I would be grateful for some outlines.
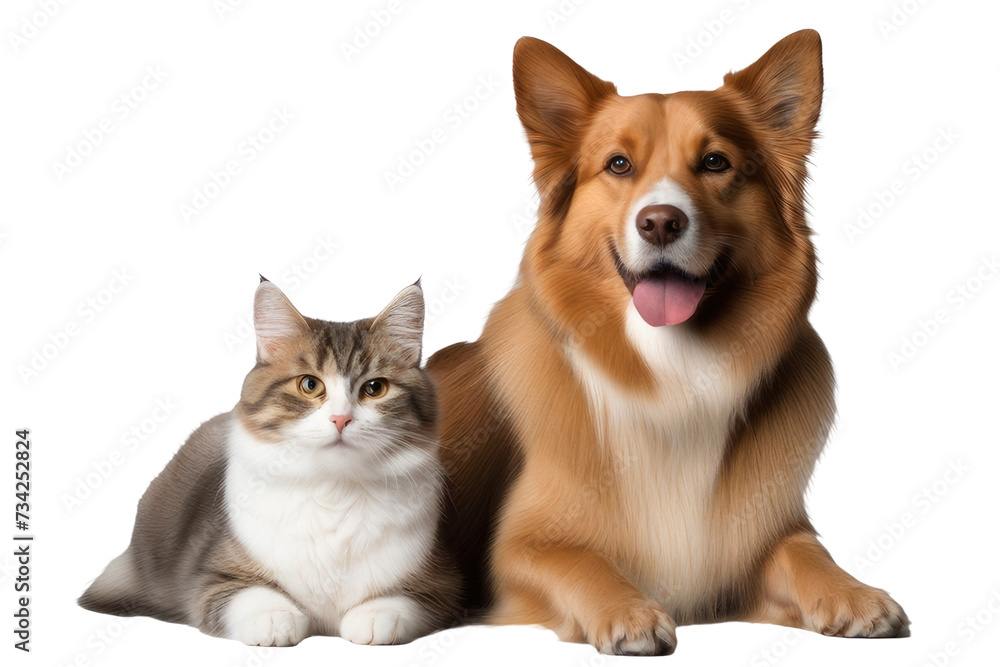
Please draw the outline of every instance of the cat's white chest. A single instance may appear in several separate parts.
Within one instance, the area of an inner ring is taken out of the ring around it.
[[[715,561],[717,536],[710,517],[715,486],[733,416],[746,395],[747,387],[736,381],[730,359],[719,357],[684,331],[667,328],[650,328],[632,311],[627,321],[627,334],[657,380],[653,394],[639,399],[624,392],[578,351],[567,351],[590,402],[599,440],[614,459],[624,493],[621,511],[633,551],[620,566],[641,591],[662,604],[669,612],[683,617],[686,611],[696,608],[723,563]]]
[[[231,453],[225,481],[230,523],[235,536],[255,560],[269,570],[274,579],[312,619],[315,633],[336,634],[344,613],[366,599],[396,586],[423,562],[432,547],[437,495],[429,492],[437,482],[431,476],[417,489],[391,484],[367,484],[341,479],[324,480],[287,478],[267,474],[267,465],[246,456],[246,450],[260,450],[253,442],[240,442],[241,438],[253,438],[236,425],[231,436]]]

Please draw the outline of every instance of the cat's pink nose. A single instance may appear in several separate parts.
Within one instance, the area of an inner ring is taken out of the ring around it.
[[[344,415],[331,415],[329,420],[336,425],[338,432],[342,433],[348,424],[352,422],[351,416]]]

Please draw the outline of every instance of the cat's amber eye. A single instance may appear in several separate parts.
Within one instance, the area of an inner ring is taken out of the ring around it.
[[[385,395],[389,388],[389,382],[384,378],[377,378],[366,382],[362,388],[362,393],[363,397],[374,398],[379,398]]]
[[[299,378],[297,386],[300,393],[307,398],[317,398],[323,395],[325,391],[325,387],[322,381],[315,377],[310,375],[304,375]]]

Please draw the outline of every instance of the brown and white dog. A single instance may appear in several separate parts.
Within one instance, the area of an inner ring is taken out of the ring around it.
[[[817,539],[804,507],[804,492],[834,417],[834,379],[828,352],[806,318],[817,289],[816,259],[805,217],[804,184],[822,96],[821,42],[817,32],[804,30],[784,38],[753,65],[726,77],[718,90],[624,97],[546,42],[524,37],[515,47],[513,71],[518,113],[530,143],[541,200],[540,215],[512,291],[494,307],[479,341],[451,346],[434,355],[429,366],[440,390],[444,420],[442,454],[452,481],[449,532],[469,582],[468,603],[496,623],[542,624],[567,640],[588,642],[604,653],[648,655],[673,652],[676,624],[739,620],[782,624],[837,636],[893,637],[907,635],[909,622],[901,607],[882,590],[866,586],[837,566]]]

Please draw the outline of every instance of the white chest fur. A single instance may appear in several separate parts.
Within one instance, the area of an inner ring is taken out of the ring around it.
[[[425,560],[433,544],[440,484],[439,471],[435,464],[404,466],[408,474],[386,480],[382,477],[370,482],[338,478],[281,475],[281,456],[309,456],[308,452],[289,450],[289,446],[261,443],[234,421],[230,436],[230,453],[226,476],[226,493],[230,522],[236,536],[253,558],[270,571],[273,577],[312,620],[315,634],[337,634],[344,613],[365,599],[391,589],[412,574],[415,568]]]
[[[668,612],[681,619],[698,606],[723,568],[709,516],[712,495],[732,419],[745,397],[748,388],[737,380],[730,358],[718,354],[681,327],[649,328],[630,304],[626,320],[626,334],[657,380],[656,391],[641,399],[619,388],[578,350],[570,349],[568,355],[586,391],[601,444],[614,459],[624,490],[620,515],[634,551],[620,566],[643,593],[661,603]]]

